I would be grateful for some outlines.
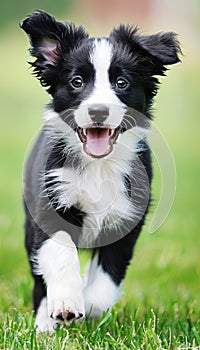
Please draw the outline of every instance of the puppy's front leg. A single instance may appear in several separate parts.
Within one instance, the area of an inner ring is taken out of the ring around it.
[[[83,295],[82,288],[83,290],[82,279],[80,275],[80,267],[77,250],[69,235],[63,231],[58,231],[49,239],[44,242],[38,253],[38,263],[39,273],[43,275],[47,288],[47,300],[48,316],[56,320],[67,321],[80,318],[85,315]]]

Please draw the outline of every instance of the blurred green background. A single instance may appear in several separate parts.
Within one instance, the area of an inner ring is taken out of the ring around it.
[[[0,58],[1,62],[0,105],[1,116],[0,139],[1,176],[0,187],[0,304],[3,311],[8,311],[14,306],[19,308],[31,310],[31,280],[23,242],[23,222],[24,218],[22,204],[22,170],[25,156],[31,140],[42,124],[42,113],[44,105],[50,98],[31,74],[28,64],[28,39],[18,26],[18,22],[35,9],[39,8],[50,12],[62,20],[69,20],[84,24],[92,35],[104,35],[120,22],[140,25],[143,33],[152,33],[158,31],[174,31],[178,32],[184,55],[181,63],[172,67],[165,78],[161,79],[162,83],[160,91],[155,101],[155,122],[167,140],[174,156],[177,170],[177,190],[173,206],[169,216],[159,230],[151,236],[148,232],[148,222],[137,244],[135,257],[129,270],[124,289],[126,298],[136,306],[145,301],[154,305],[158,303],[166,306],[169,302],[178,300],[199,310],[200,264],[199,260],[200,236],[200,200],[200,163],[199,159],[200,139],[200,123],[199,119],[200,101],[200,71],[199,67],[200,49],[199,39],[200,29],[200,4],[198,0],[185,1],[175,0],[171,2],[163,0],[112,0],[100,1],[96,0],[51,2],[47,0],[28,1],[22,0],[18,2],[0,2]],[[158,167],[155,163],[155,174],[153,188],[155,203],[158,201],[161,181]]]

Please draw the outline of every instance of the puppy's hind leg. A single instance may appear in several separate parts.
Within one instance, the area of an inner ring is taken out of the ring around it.
[[[97,318],[101,317],[102,313],[114,305],[119,296],[120,288],[121,283],[125,275],[127,267],[131,259],[134,246],[140,231],[140,225],[138,225],[135,230],[131,232],[121,239],[109,245],[103,246],[96,250],[92,259],[87,269],[86,284],[84,290],[84,295],[86,314],[92,318]]]
[[[104,270],[99,262],[99,254],[97,251],[89,263],[86,269],[85,286],[84,291],[84,295],[85,307],[86,315],[90,318],[94,318],[94,319],[102,317],[103,312],[110,308],[114,305],[118,298],[119,292],[119,285],[114,282],[109,274]]]
[[[55,330],[57,322],[48,316],[47,307],[46,287],[42,277],[41,275],[37,275],[33,274],[34,281],[33,296],[33,305],[35,313],[35,325],[37,332],[41,332],[48,331],[51,333]]]

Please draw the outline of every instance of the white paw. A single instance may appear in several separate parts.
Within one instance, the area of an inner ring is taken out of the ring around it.
[[[65,287],[61,286],[54,286],[54,290],[47,288],[48,311],[48,315],[54,320],[61,321],[70,321],[74,319],[82,319],[85,315],[84,301],[82,292],[82,288],[78,288],[74,286],[70,283],[70,285]]]

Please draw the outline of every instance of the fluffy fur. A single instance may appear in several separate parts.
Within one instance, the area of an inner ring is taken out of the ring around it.
[[[143,225],[150,201],[150,188],[152,175],[150,150],[146,140],[148,133],[152,102],[158,88],[158,80],[156,76],[165,74],[167,65],[179,62],[180,49],[175,33],[160,33],[149,36],[141,36],[136,27],[122,25],[112,31],[108,38],[90,38],[82,26],[77,27],[70,23],[61,23],[45,12],[37,11],[26,18],[21,24],[21,28],[29,35],[31,44],[31,55],[36,59],[31,64],[34,73],[53,98],[44,115],[45,123],[27,159],[24,175],[24,199],[26,215],[26,245],[34,281],[33,300],[36,317],[35,324],[39,331],[53,330],[57,322],[83,318],[85,314],[91,317],[98,317],[117,300],[119,289],[132,255],[134,246]],[[84,281],[80,278],[80,269],[77,251],[77,247],[91,249],[92,258],[86,270]]]

